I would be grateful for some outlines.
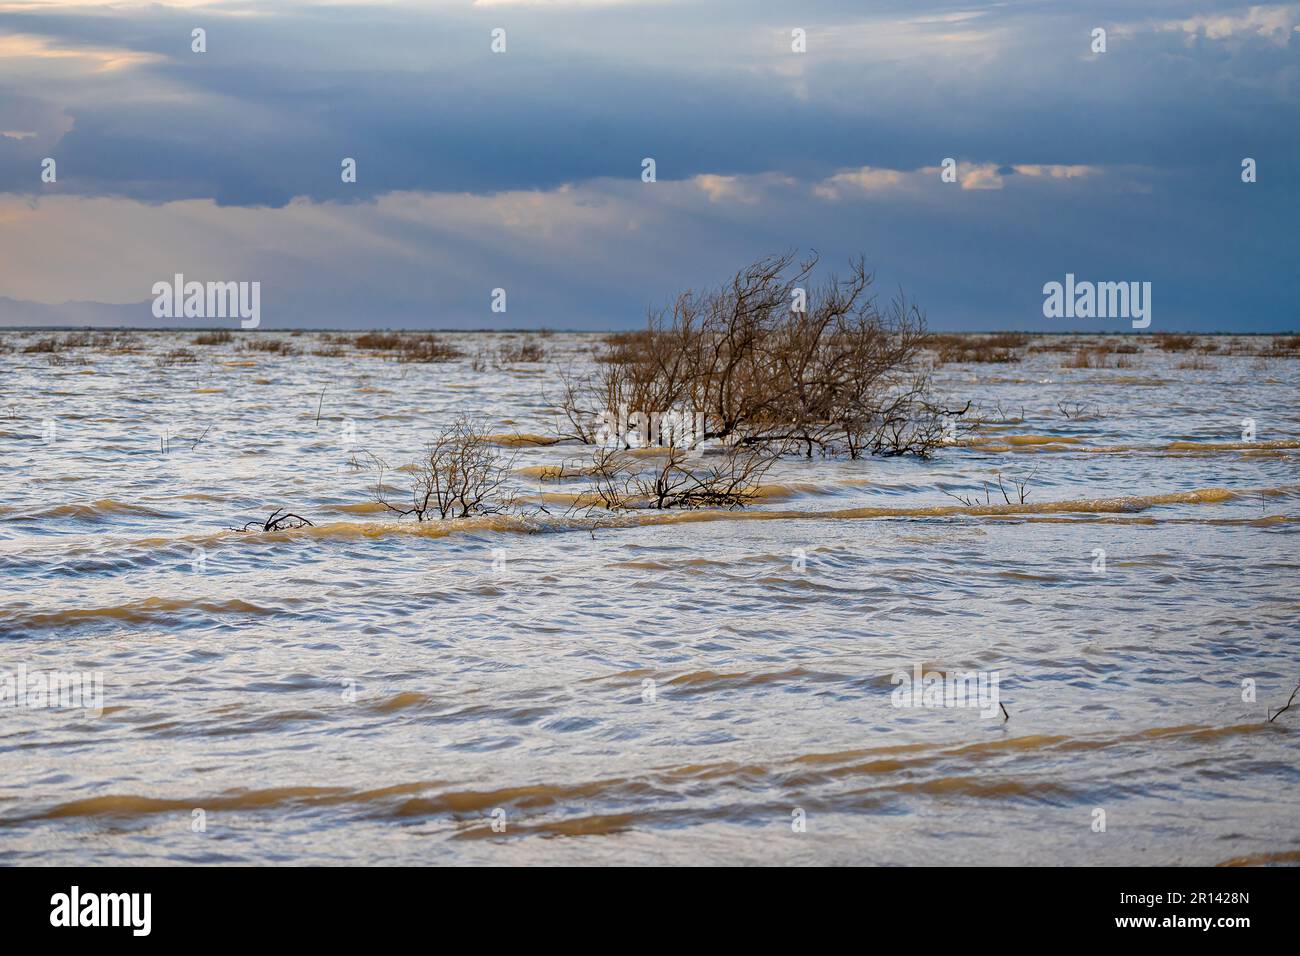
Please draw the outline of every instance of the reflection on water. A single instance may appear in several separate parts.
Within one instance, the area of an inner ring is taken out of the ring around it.
[[[782,461],[749,510],[588,517],[564,512],[584,484],[559,469],[578,449],[550,444],[545,395],[557,385],[550,365],[401,364],[312,335],[279,334],[295,355],[189,343],[189,335],[148,334],[48,356],[21,351],[37,334],[6,334],[0,407],[0,670],[102,674],[103,714],[40,707],[0,708],[0,862],[310,862],[1296,863],[1300,858],[1300,710],[1266,721],[1300,679],[1296,522],[1300,515],[1300,360],[1221,350],[1190,367],[1149,346],[1119,368],[1063,368],[1062,351],[1030,351],[1018,365],[943,365],[935,375],[945,398],[975,401],[986,426],[929,460]],[[517,487],[548,512],[418,524],[375,507],[367,451],[395,464],[411,460],[429,433],[464,412],[484,419],[518,457]],[[997,674],[1007,720],[968,707],[894,707],[895,672]],[[588,361],[595,338],[561,334],[538,340],[561,366]],[[314,527],[262,534],[231,531],[282,507],[308,517]],[[1026,484],[1026,501],[998,492],[997,476]],[[464,335],[458,342],[471,355],[493,337]],[[157,360],[184,346],[198,361]]]

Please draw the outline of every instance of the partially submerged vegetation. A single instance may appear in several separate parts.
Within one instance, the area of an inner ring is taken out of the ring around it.
[[[192,344],[197,345],[207,346],[227,344],[231,342],[233,338],[233,334],[227,330],[210,330],[201,332],[192,339]]]
[[[193,351],[183,348],[176,348],[168,351],[155,359],[155,365],[160,368],[181,365],[196,364],[197,356]]]
[[[346,338],[354,348],[366,351],[388,353],[399,362],[414,362],[425,363],[451,361],[461,356],[462,352],[433,333],[368,332],[354,337]]]
[[[586,375],[562,374],[563,393],[553,404],[557,440],[589,446],[592,452],[560,467],[560,474],[585,478],[587,488],[574,496],[570,510],[738,508],[759,496],[762,478],[780,456],[926,456],[954,435],[950,422],[972,406],[947,412],[931,398],[929,366],[921,360],[927,341],[924,313],[901,294],[881,309],[871,292],[873,277],[858,258],[844,278],[813,279],[817,256],[798,261],[789,253],[755,261],[718,288],[682,293],[667,310],[651,314],[645,329],[607,336],[595,370]],[[404,468],[410,475],[409,494],[397,500],[384,480],[391,466],[371,454],[377,477],[371,496],[388,511],[420,521],[516,511],[521,500],[507,489],[515,459],[495,450],[502,442],[482,424],[462,419],[435,434],[418,461]],[[490,358],[498,365],[542,360],[542,347],[509,341]],[[401,353],[408,337],[375,331],[356,338],[354,346]],[[1005,337],[1002,348],[1021,341]],[[482,352],[473,365],[488,361]]]
[[[937,364],[994,363],[1013,363],[1021,361],[1022,351],[1029,344],[1029,336],[1025,333],[1006,332],[987,335],[931,334],[927,346],[935,352]]]
[[[927,455],[943,441],[943,410],[931,400],[929,370],[918,360],[926,343],[925,315],[901,294],[882,309],[871,292],[873,278],[860,258],[852,263],[847,277],[813,281],[817,256],[800,261],[789,253],[757,260],[718,288],[682,293],[668,309],[650,315],[645,329],[608,336],[595,372],[583,377],[563,375],[563,394],[555,404],[559,437],[590,445],[606,444],[609,421],[625,410],[644,417],[689,416],[703,423],[693,442],[719,442],[735,455],[749,449],[767,458],[794,452],[806,455]],[[619,427],[613,436],[615,446],[634,447],[628,429]],[[652,443],[675,448],[677,441],[661,434]]]
[[[283,338],[267,336],[258,334],[248,338],[241,345],[242,350],[282,355],[291,355],[296,354],[297,350],[293,344]]]
[[[263,522],[253,520],[246,522],[242,527],[230,529],[242,533],[253,531],[270,532],[295,529],[314,526],[310,520],[281,508],[275,510]]]
[[[521,340],[514,336],[496,348],[483,348],[476,353],[472,361],[472,368],[478,372],[483,372],[490,368],[500,368],[524,364],[532,364],[544,362],[548,358],[546,348],[540,343],[531,341],[526,338]]]
[[[486,430],[482,425],[463,418],[438,432],[426,446],[422,457],[406,469],[410,474],[409,505],[395,503],[384,480],[388,464],[371,453],[371,459],[377,469],[377,479],[372,491],[374,500],[389,510],[403,516],[414,515],[419,522],[429,518],[463,518],[475,515],[504,513],[516,505],[516,496],[506,488],[514,469],[514,456],[504,456],[494,447]]]

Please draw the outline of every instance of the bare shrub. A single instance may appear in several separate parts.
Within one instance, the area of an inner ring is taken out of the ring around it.
[[[1110,354],[1110,349],[1105,344],[1078,348],[1072,356],[1062,363],[1062,368],[1087,369],[1099,369],[1107,367],[1107,358]]]
[[[1274,337],[1271,342],[1260,350],[1260,354],[1269,357],[1300,357],[1300,335]]]
[[[65,347],[63,341],[56,336],[46,336],[30,343],[23,347],[22,352],[27,353],[52,353],[57,352]]]
[[[590,462],[579,470],[592,481],[592,491],[579,500],[586,503],[588,512],[595,506],[611,511],[638,508],[667,509],[671,508],[694,509],[706,508],[737,509],[753,501],[759,493],[762,479],[779,455],[779,449],[768,446],[747,446],[732,445],[723,455],[692,459],[688,450],[671,446],[656,460],[647,462],[620,450],[596,449]]]
[[[508,342],[500,346],[497,351],[496,356],[498,363],[503,365],[510,364],[530,363],[543,362],[546,357],[546,350],[541,344],[526,340],[521,342]]]
[[[297,351],[293,344],[283,339],[259,336],[255,336],[242,344],[243,351],[255,351],[273,354],[288,355],[295,355]]]
[[[415,336],[403,337],[397,354],[398,362],[419,362],[423,363],[451,361],[461,356],[461,351],[432,334],[424,334]]]
[[[282,509],[276,509],[266,520],[260,523],[256,520],[246,522],[242,527],[231,529],[243,533],[255,530],[263,532],[273,532],[314,526],[312,522],[296,514],[286,512]]]
[[[516,456],[503,456],[489,441],[490,435],[482,426],[463,418],[442,430],[427,444],[423,455],[411,473],[411,507],[401,507],[388,500],[384,479],[387,464],[371,454],[378,475],[371,497],[386,508],[403,516],[414,514],[419,522],[436,515],[440,519],[466,517],[477,514],[496,514],[507,510],[515,504],[515,496],[505,490],[513,468]]]
[[[1021,356],[1018,350],[1028,344],[1028,336],[1022,333],[999,333],[991,336],[975,336],[959,334],[930,335],[927,345],[936,352],[938,364],[991,363],[1011,363],[1020,361]]]
[[[539,342],[525,341],[508,341],[495,349],[484,347],[475,352],[471,360],[471,367],[473,371],[481,373],[491,368],[499,369],[512,365],[544,362],[547,357],[547,350]]]
[[[1001,470],[995,473],[997,488],[1003,498],[1006,505],[1025,504],[1030,494],[1029,484],[1037,474],[1037,465],[1031,472],[1023,477],[1007,476],[1016,497],[1014,501],[1004,482]],[[963,505],[970,508],[994,506],[994,501],[991,495],[991,486],[985,480],[982,484],[984,500],[980,501],[977,495],[965,495],[954,493],[942,487],[938,488],[942,493],[957,500]]]
[[[187,349],[180,348],[171,350],[155,358],[155,366],[160,367],[169,367],[184,364],[193,364],[197,362],[197,354]]]
[[[1040,334],[1036,342],[1028,347],[1028,353],[1071,352],[1075,347],[1073,334]]]
[[[608,336],[597,358],[601,369],[585,379],[563,376],[564,396],[554,403],[560,435],[590,443],[596,417],[622,407],[656,415],[677,410],[704,414],[705,430],[701,438],[746,446],[775,446],[811,454],[930,454],[942,430],[939,411],[928,401],[929,374],[917,360],[926,340],[924,315],[901,295],[881,311],[870,294],[873,278],[860,258],[852,263],[848,278],[811,282],[816,256],[797,263],[793,253],[761,259],[739,271],[728,284],[714,289],[682,293],[669,309],[649,315],[646,329]],[[792,312],[797,290],[806,291],[806,311]]]
[[[421,363],[449,361],[459,357],[461,352],[432,333],[409,334],[394,332],[377,332],[364,333],[352,339],[352,345],[360,350],[392,352],[399,362]]]
[[[226,330],[213,330],[200,333],[194,337],[191,344],[205,346],[228,344],[234,339],[232,333]]]
[[[1190,350],[1196,346],[1197,340],[1195,336],[1169,333],[1156,333],[1153,337],[1157,348],[1166,352],[1180,352]]]
[[[352,339],[351,343],[355,348],[367,350],[379,350],[392,351],[398,349],[402,343],[404,337],[397,333],[375,331],[363,333]]]

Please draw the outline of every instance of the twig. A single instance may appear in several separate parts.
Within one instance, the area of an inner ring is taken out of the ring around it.
[[[1300,693],[1300,683],[1298,683],[1296,688],[1290,696],[1286,705],[1268,718],[1268,722],[1272,722],[1283,713],[1290,709],[1298,693]]]
[[[318,407],[315,420],[315,423],[318,427],[320,418],[321,408],[323,401],[323,397],[327,387],[323,387],[318,402]]]
[[[285,509],[276,509],[261,526],[260,531],[267,532],[294,529],[309,526],[315,526],[309,520],[293,513],[280,513]],[[239,532],[247,532],[250,525],[256,526],[256,520],[251,520],[242,527],[237,529],[230,529]],[[298,524],[283,525],[287,521],[298,521]]]
[[[192,450],[196,448],[198,444],[202,442],[211,428],[211,424],[210,424],[201,435],[192,443],[191,448]]]
[[[1004,714],[1004,723],[1008,720],[1010,716],[1004,704],[1000,702],[998,703]]]
[[[939,489],[942,493],[957,500],[963,505],[970,508],[982,507],[977,497],[970,497],[956,494],[940,487]],[[986,499],[982,506],[988,507],[991,503],[987,482],[983,485]]]

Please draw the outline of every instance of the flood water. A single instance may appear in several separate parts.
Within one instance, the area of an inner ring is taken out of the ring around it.
[[[941,365],[934,376],[950,407],[973,401],[985,426],[929,459],[784,460],[767,476],[762,500],[739,512],[564,513],[577,484],[538,477],[581,449],[546,445],[557,367],[588,362],[597,336],[538,336],[548,361],[475,367],[472,354],[505,341],[502,335],[448,335],[467,355],[447,363],[403,363],[313,334],[256,333],[288,344],[294,354],[244,350],[241,342],[192,345],[193,333],[138,333],[51,353],[23,351],[48,333],[5,333],[0,358],[0,672],[81,672],[102,678],[102,708],[0,706],[0,863],[471,863],[1190,864],[1300,861],[1300,705],[1268,722],[1299,681],[1300,359],[1256,354],[1271,340],[1217,338],[1209,355],[1144,348],[1102,368],[1065,368],[1076,344],[1039,337],[1020,363]],[[516,486],[550,513],[417,523],[375,506],[367,451],[396,466],[414,459],[429,434],[463,413],[485,421],[516,461]],[[997,707],[897,706],[895,673],[996,675]],[[272,533],[232,531],[284,507],[315,526]],[[194,352],[195,362],[161,358],[178,347]]]

